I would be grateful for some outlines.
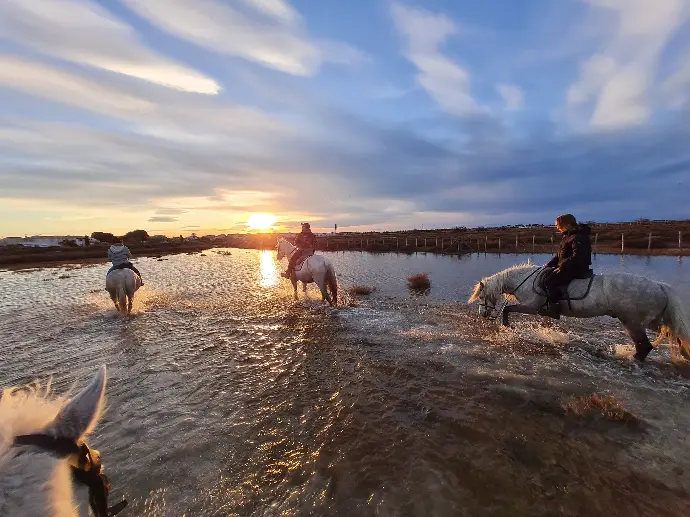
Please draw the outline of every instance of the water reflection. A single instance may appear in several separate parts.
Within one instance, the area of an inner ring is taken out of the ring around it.
[[[280,279],[277,267],[277,263],[274,256],[274,252],[267,250],[260,251],[260,280],[259,285],[264,288],[271,288],[276,286],[280,283]]]

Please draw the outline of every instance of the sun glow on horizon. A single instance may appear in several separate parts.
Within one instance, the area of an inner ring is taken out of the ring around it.
[[[253,213],[248,219],[246,224],[250,230],[267,230],[271,229],[276,221],[276,217],[269,214],[261,213]]]

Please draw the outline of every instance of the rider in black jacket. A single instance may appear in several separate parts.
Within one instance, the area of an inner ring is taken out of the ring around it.
[[[592,249],[590,239],[590,226],[583,224],[577,224],[575,217],[570,214],[562,214],[556,220],[556,226],[563,236],[558,253],[544,266],[555,268],[544,281],[544,286],[547,292],[548,309],[539,313],[556,319],[560,319],[560,308],[561,288],[566,286],[575,278],[588,276],[590,270]]]
[[[316,243],[316,237],[312,232],[309,223],[302,223],[302,230],[297,236],[295,244],[298,250],[290,257],[287,270],[281,275],[285,278],[290,278],[295,265],[299,258],[305,255],[313,255]]]

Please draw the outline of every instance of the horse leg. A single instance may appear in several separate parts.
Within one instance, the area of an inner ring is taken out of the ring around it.
[[[321,292],[322,296],[322,301],[326,301],[330,304],[333,304],[331,298],[326,288],[326,282],[325,275],[315,278],[314,280]]]
[[[128,304],[127,313],[129,315],[131,313],[133,300],[131,299],[133,298],[128,295],[127,300],[128,300]]]
[[[646,334],[645,327],[639,324],[630,324],[622,321],[622,323],[627,333],[633,341],[635,345],[636,351],[634,358],[641,362],[645,360],[649,352],[653,350],[653,348]]]
[[[307,282],[303,281],[302,280],[303,292],[306,293],[307,291]]]
[[[108,290],[108,292],[114,305],[117,311],[118,309],[119,311],[118,306],[116,294],[114,290]]]
[[[530,307],[523,305],[508,305],[503,309],[502,316],[502,324],[505,326],[509,326],[509,313],[517,313],[535,315],[539,314],[537,308]]]
[[[293,286],[294,294],[294,300],[298,300],[297,287],[297,280],[294,275],[294,272],[291,278],[291,282]]]

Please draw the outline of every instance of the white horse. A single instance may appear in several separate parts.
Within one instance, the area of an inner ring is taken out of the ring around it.
[[[109,482],[101,470],[100,453],[87,447],[83,440],[98,423],[104,404],[106,381],[106,369],[103,365],[87,387],[70,400],[52,396],[49,386],[43,389],[36,385],[4,390],[0,399],[0,515],[18,517],[73,517],[86,514],[86,500],[97,517],[107,517],[120,511],[127,503],[123,501],[110,509],[107,505]],[[76,501],[73,480],[89,488],[88,496]]]
[[[623,273],[596,275],[591,279],[577,279],[572,281],[567,289],[569,300],[560,301],[562,315],[583,318],[609,316],[619,319],[635,344],[636,350],[635,358],[641,362],[653,348],[646,334],[647,328],[658,332],[657,344],[664,336],[669,336],[672,346],[679,345],[681,354],[686,358],[690,357],[690,318],[683,308],[681,299],[670,285]],[[502,323],[507,326],[509,313],[538,314],[539,309],[543,307],[546,300],[545,294],[541,290],[539,279],[543,271],[541,267],[528,264],[510,267],[482,280],[477,285],[467,303],[478,301],[481,316],[488,318],[495,312],[502,312],[495,307],[505,297],[516,300],[519,304],[503,306]]]
[[[291,279],[294,290],[294,299],[298,300],[297,291],[297,281],[303,282],[304,291],[306,291],[306,284],[313,282],[317,284],[321,292],[323,299],[333,306],[337,305],[337,294],[338,290],[336,274],[332,265],[326,258],[321,255],[312,255],[303,262],[300,269],[296,269],[293,273]],[[282,238],[278,239],[276,247],[278,261],[285,257],[290,258],[298,249],[288,241]],[[330,289],[330,296],[327,290]]]
[[[141,286],[141,278],[133,270],[126,268],[114,270],[107,274],[106,281],[106,288],[117,310],[124,315],[129,315],[131,312],[134,294]]]

